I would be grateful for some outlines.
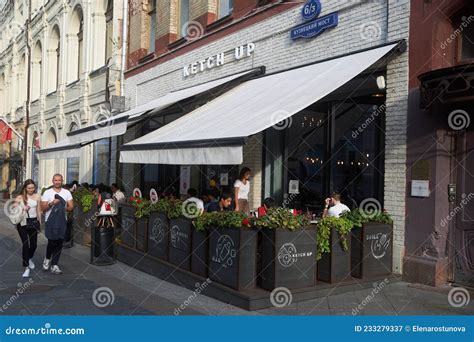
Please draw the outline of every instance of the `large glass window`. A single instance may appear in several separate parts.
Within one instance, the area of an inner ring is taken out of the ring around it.
[[[330,186],[331,190],[339,192],[345,200],[348,206],[357,206],[364,198],[375,198],[382,201],[379,195],[380,183],[383,178],[383,170],[381,141],[384,131],[381,126],[381,118],[384,114],[383,102],[368,98],[355,101],[350,99],[346,102],[333,104],[335,126],[330,170],[331,178]]]
[[[94,143],[94,151],[93,174],[93,183],[96,184],[101,184],[99,183],[107,184],[109,183],[110,169],[110,139],[103,139]]]
[[[384,114],[384,97],[368,97],[349,98],[345,101],[334,101],[315,104],[294,115],[284,130],[274,127],[265,131],[265,162],[264,197],[272,196],[282,205],[318,213],[322,211],[324,200],[332,191],[341,193],[344,203],[350,207],[358,206],[364,198],[375,198],[382,203],[383,159],[383,144],[384,130],[382,126]]]

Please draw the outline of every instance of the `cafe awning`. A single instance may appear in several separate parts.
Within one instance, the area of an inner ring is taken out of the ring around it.
[[[334,91],[378,61],[394,48],[397,44],[391,44],[385,46],[270,75],[247,81],[203,106],[161,128],[122,146],[120,159],[122,163],[209,165],[215,164],[228,165],[242,164],[243,160],[243,147],[248,137],[271,127],[295,114]]]
[[[46,148],[35,152],[40,160],[51,159],[58,159],[67,158],[80,157],[81,144],[71,142],[68,138],[65,139],[51,145]]]
[[[80,148],[95,141],[106,138],[122,135],[126,132],[128,125],[143,118],[145,114],[151,111],[156,112],[181,101],[212,90],[216,88],[220,88],[224,85],[239,78],[260,72],[260,70],[255,69],[244,72],[191,87],[174,91],[147,103],[115,116],[108,118],[96,123],[74,131],[67,133],[67,137],[59,142],[43,150],[38,151],[38,155],[40,159],[61,159],[71,157],[69,153],[80,154]]]

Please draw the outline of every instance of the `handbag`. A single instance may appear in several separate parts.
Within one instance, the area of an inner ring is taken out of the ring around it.
[[[6,208],[6,212],[8,212],[8,215],[7,215],[10,220],[12,224],[17,225],[25,222],[26,220],[23,202],[11,202],[9,206]],[[17,206],[13,206],[13,203],[17,203]]]

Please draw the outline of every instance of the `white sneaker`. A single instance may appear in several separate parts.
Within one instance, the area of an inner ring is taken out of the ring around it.
[[[48,271],[50,267],[51,260],[50,259],[46,259],[46,257],[43,262],[43,269],[44,271]]]
[[[61,269],[56,265],[53,265],[51,268],[51,273],[56,274],[61,274],[63,273]]]
[[[30,276],[30,268],[28,267],[27,266],[22,276],[24,278],[29,278]]]
[[[31,260],[33,259],[29,259],[29,266],[28,266],[31,270],[35,269],[35,265],[33,261]]]

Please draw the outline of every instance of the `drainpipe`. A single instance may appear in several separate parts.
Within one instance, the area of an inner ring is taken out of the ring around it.
[[[127,42],[127,37],[128,15],[128,0],[123,0],[123,7],[122,30],[122,52],[121,67],[120,90],[120,96],[124,96],[124,74],[126,66],[126,62]]]
[[[28,0],[28,15],[26,29],[26,42],[28,58],[27,65],[27,90],[26,88],[27,96],[25,108],[25,128],[23,140],[24,155],[23,156],[23,181],[26,180],[27,169],[28,143],[29,116],[30,112],[30,98],[31,68],[31,54],[30,37],[31,15],[31,0]]]

